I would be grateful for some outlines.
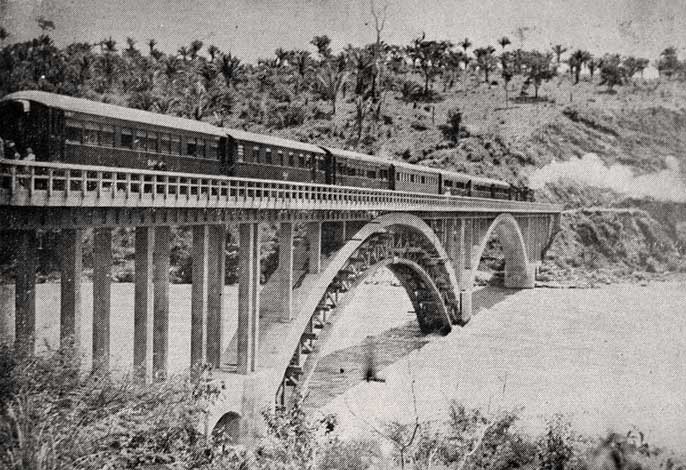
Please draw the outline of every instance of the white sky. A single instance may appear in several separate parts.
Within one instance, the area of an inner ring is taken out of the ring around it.
[[[127,35],[136,38],[142,48],[147,38],[155,38],[163,51],[172,51],[196,38],[233,52],[247,60],[271,55],[276,47],[305,48],[315,34],[328,34],[333,40],[334,49],[338,49],[348,43],[361,44],[373,41],[369,0],[0,0],[0,23],[10,31],[12,40],[24,40],[40,33],[34,18],[41,15],[54,21],[57,28],[52,34],[60,44],[75,41],[97,41],[110,35],[123,44]],[[430,38],[449,39],[456,42],[467,36],[478,46],[489,44],[496,46],[499,37],[506,34],[516,43],[514,31],[519,27],[529,27],[524,47],[546,48],[555,43],[588,49],[595,53],[614,52],[644,56],[653,60],[668,44],[677,46],[682,57],[686,54],[686,0],[388,0],[388,20],[383,36],[390,43],[406,43],[425,31]]]

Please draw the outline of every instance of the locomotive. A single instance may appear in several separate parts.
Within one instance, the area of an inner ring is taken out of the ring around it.
[[[304,182],[425,193],[526,201],[534,201],[534,191],[525,187],[518,187],[502,181],[381,158],[356,152],[239,130],[214,126],[208,123],[40,91],[19,91],[0,99],[0,137],[14,142],[21,153],[31,147],[38,161],[44,161],[132,168],[160,168],[170,171]]]

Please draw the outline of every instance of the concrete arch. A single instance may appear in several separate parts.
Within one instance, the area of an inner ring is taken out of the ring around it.
[[[223,435],[223,437],[229,439],[232,443],[236,443],[239,441],[241,432],[241,415],[234,411],[229,411],[221,416],[212,428],[212,436]]]
[[[378,233],[385,233],[389,227],[397,226],[412,230],[435,252],[436,258],[445,261],[440,268],[441,275],[445,280],[447,285],[441,292],[450,294],[448,299],[441,298],[441,304],[445,306],[439,313],[444,319],[447,325],[456,321],[455,302],[459,292],[454,270],[448,267],[448,255],[439,238],[430,227],[420,218],[414,215],[405,213],[389,213],[376,218],[363,227],[338,251],[322,273],[309,285],[302,284],[301,288],[309,292],[304,302],[302,302],[285,338],[281,336],[278,340],[269,344],[265,340],[260,343],[260,357],[269,359],[261,363],[273,370],[272,377],[272,389],[276,392],[289,365],[295,349],[300,343],[301,337],[328,287],[340,270],[344,268],[357,249],[361,247],[367,239]],[[418,276],[430,279],[429,275],[422,269],[413,268],[414,273]],[[279,343],[278,352],[267,352],[267,348],[274,348],[274,343]],[[399,263],[398,265],[410,267],[408,263]],[[434,283],[434,289],[439,290]]]
[[[472,259],[468,285],[471,289],[474,284],[479,262],[491,237],[496,233],[502,245],[505,259],[505,286],[513,288],[532,288],[534,281],[534,266],[529,263],[526,246],[519,224],[512,214],[506,213],[497,216],[481,239]]]
[[[447,310],[438,288],[429,275],[420,265],[411,260],[397,257],[391,257],[383,260],[369,267],[351,286],[351,292],[381,268],[388,268],[396,277],[406,292],[415,310],[421,330],[426,333],[435,332],[445,336],[452,330],[448,319]],[[310,379],[316,368],[322,356],[316,355],[313,361],[309,357],[302,381],[302,388],[307,390]],[[428,301],[435,310],[435,316],[430,317],[423,317],[419,312],[427,308],[427,305],[419,305]],[[328,334],[317,341],[321,351],[330,338]],[[344,309],[353,296],[346,296],[337,308]],[[421,286],[421,290],[427,292],[429,296],[418,295],[417,289],[417,281]],[[329,332],[333,331],[336,322],[343,317],[337,314]]]

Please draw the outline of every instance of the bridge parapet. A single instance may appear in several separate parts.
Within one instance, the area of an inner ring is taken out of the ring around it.
[[[559,206],[543,203],[393,191],[389,190],[231,177],[59,163],[0,160],[0,206],[37,207],[85,207],[148,208],[206,208],[277,210],[353,210],[414,212],[421,211],[453,212],[458,211],[547,213],[559,212]]]

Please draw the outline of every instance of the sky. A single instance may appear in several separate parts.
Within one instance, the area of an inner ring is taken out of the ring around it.
[[[314,35],[328,34],[336,51],[349,43],[357,45],[373,42],[375,35],[369,0],[0,0],[0,24],[10,32],[10,41],[24,40],[37,36],[40,32],[35,19],[41,16],[54,22],[57,29],[51,33],[60,45],[75,41],[97,42],[110,35],[122,45],[128,35],[137,39],[141,48],[149,38],[156,38],[160,49],[170,53],[194,39],[217,45],[222,51],[230,51],[247,61],[270,56],[277,47],[315,49],[308,43]],[[686,0],[385,0],[375,0],[378,9],[387,4],[387,21],[381,37],[387,42],[405,44],[423,33],[432,39],[446,39],[456,42],[468,36],[477,47],[489,44],[497,47],[497,39],[506,35],[519,47],[517,29],[524,28],[523,47],[547,49],[553,44],[586,49],[594,53],[613,52],[655,59],[666,46],[675,45],[683,58],[686,54]]]

